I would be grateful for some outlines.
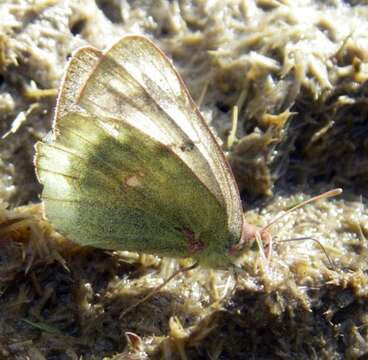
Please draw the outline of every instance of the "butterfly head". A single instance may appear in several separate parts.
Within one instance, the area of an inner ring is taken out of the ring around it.
[[[230,256],[235,257],[240,256],[242,252],[251,247],[256,239],[259,238],[266,247],[271,243],[272,238],[270,232],[265,229],[260,228],[254,225],[243,222],[242,235],[240,241],[236,244],[231,246],[228,251]]]

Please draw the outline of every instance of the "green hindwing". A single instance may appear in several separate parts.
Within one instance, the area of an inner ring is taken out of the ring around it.
[[[143,252],[173,257],[195,257],[203,264],[213,267],[221,266],[224,261],[225,244],[229,243],[229,230],[227,224],[226,209],[185,164],[166,146],[159,143],[126,123],[111,119],[99,120],[95,118],[75,113],[70,113],[61,119],[56,129],[56,140],[48,144],[40,142],[37,146],[37,169],[39,178],[44,187],[42,198],[44,202],[45,212],[48,218],[58,231],[81,244],[104,248]]]

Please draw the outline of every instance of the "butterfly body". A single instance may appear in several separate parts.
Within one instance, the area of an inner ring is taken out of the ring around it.
[[[54,138],[49,142],[37,143],[35,163],[38,177],[44,187],[42,196],[46,216],[59,232],[78,243],[109,249],[134,251],[179,258],[192,257],[202,265],[214,268],[227,268],[233,261],[231,250],[241,239],[243,222],[240,198],[233,176],[223,154],[197,109],[180,77],[164,54],[147,39],[139,36],[129,36],[120,40],[110,49],[104,53],[89,47],[77,50],[69,64],[59,95],[54,124]]]

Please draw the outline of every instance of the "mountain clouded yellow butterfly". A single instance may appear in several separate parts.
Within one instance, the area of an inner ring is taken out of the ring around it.
[[[250,237],[248,226],[243,224],[243,215],[239,192],[229,165],[180,77],[167,57],[151,41],[141,36],[125,36],[104,53],[92,47],[83,47],[74,53],[67,67],[58,97],[51,141],[37,143],[35,162],[37,175],[43,186],[42,198],[45,214],[56,230],[77,243],[108,249],[134,251],[179,258],[192,257],[202,265],[214,268],[227,268],[242,248],[245,238]]]

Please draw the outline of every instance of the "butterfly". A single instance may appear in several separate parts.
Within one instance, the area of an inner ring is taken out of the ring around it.
[[[144,36],[130,35],[122,38],[104,52],[89,46],[78,49],[68,63],[59,92],[55,113],[52,138],[36,144],[35,164],[37,176],[43,187],[42,197],[45,215],[56,230],[77,243],[107,249],[134,251],[176,258],[190,257],[205,267],[226,268],[232,265],[242,249],[246,238],[253,236],[253,228],[244,222],[239,191],[230,167],[222,151],[190,95],[182,79],[166,55]]]

